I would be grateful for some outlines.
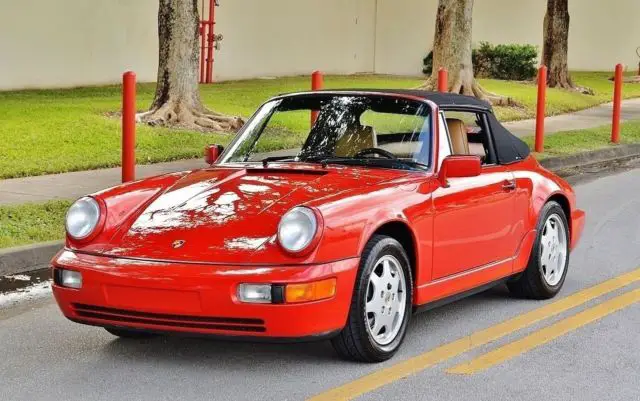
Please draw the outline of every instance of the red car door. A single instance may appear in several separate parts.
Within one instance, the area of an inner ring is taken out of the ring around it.
[[[467,270],[492,266],[510,262],[516,247],[516,239],[513,231],[517,229],[515,222],[515,183],[513,175],[505,166],[492,165],[484,167],[480,176],[465,178],[449,178],[448,187],[438,187],[433,193],[434,220],[433,267],[432,280],[441,279]]]

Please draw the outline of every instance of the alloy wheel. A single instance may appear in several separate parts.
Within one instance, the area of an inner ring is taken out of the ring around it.
[[[554,213],[549,216],[545,222],[540,240],[541,251],[540,254],[540,267],[542,275],[546,283],[550,286],[554,286],[558,284],[562,278],[566,266],[566,262],[568,251],[568,243],[565,225],[559,215]]]
[[[366,327],[369,334],[376,343],[382,346],[390,344],[397,336],[402,326],[406,308],[406,281],[401,269],[399,261],[393,255],[384,255],[376,261],[375,265],[371,272],[367,286],[365,311]]]

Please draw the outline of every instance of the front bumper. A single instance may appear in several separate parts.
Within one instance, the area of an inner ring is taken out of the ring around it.
[[[64,315],[75,322],[107,327],[118,327],[141,330],[211,335],[226,337],[274,338],[279,340],[321,337],[342,329],[346,323],[359,260],[355,258],[325,264],[296,266],[237,266],[146,261],[82,254],[63,249],[53,259],[52,266],[82,272],[83,285],[79,290],[53,285],[54,296]],[[331,298],[313,302],[294,304],[252,304],[239,302],[236,296],[237,286],[241,283],[280,284],[310,282],[335,277],[337,282],[336,294]]]

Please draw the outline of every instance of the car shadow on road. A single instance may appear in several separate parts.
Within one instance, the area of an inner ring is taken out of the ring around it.
[[[225,369],[237,367],[239,371],[246,371],[248,365],[260,368],[262,364],[266,369],[273,365],[306,360],[311,361],[339,361],[338,357],[333,350],[329,341],[294,343],[275,343],[234,341],[202,337],[176,336],[158,336],[147,339],[126,339],[113,337],[113,341],[109,342],[103,349],[103,353],[115,359],[134,360],[155,360],[162,363],[173,361],[179,364],[204,364],[209,365],[218,361],[224,361]]]
[[[277,343],[232,341],[203,337],[175,336],[160,336],[147,339],[121,339],[114,337],[101,351],[107,356],[114,359],[134,362],[138,361],[198,365],[215,366],[215,361],[224,361],[225,370],[236,367],[239,372],[246,371],[248,364],[257,369],[263,368],[267,369],[274,364],[282,364],[290,362],[312,361],[317,362],[344,364],[339,358],[328,341],[296,343]],[[482,304],[487,307],[509,301],[508,289],[499,286],[466,299],[414,316],[413,323],[408,334],[409,339],[417,327],[429,325],[428,320],[455,319],[459,312],[465,314],[464,310],[473,309],[473,305]]]

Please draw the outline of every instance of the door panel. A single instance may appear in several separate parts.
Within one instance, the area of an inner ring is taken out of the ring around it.
[[[471,269],[512,258],[516,240],[513,234],[514,226],[514,193],[509,184],[513,182],[513,176],[504,166],[488,166],[483,169],[483,173],[479,177],[459,178],[450,178],[448,188],[440,187],[433,192],[434,216],[434,248],[432,281]]]

